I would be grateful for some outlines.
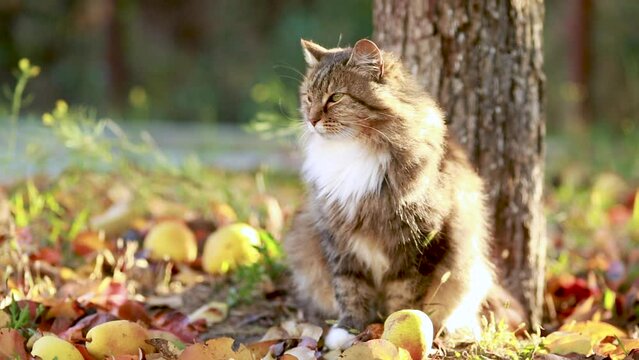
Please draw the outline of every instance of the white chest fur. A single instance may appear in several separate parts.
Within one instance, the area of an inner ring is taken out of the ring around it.
[[[327,139],[314,134],[309,138],[305,148],[305,159],[303,167],[303,175],[306,181],[315,185],[320,195],[326,198],[329,203],[337,203],[343,207],[354,208],[362,197],[370,193],[380,191],[390,158],[389,154],[385,153],[374,152],[369,147],[354,139]]]

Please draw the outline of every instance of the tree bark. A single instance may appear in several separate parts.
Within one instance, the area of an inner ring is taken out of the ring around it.
[[[393,51],[402,57],[404,63],[429,93],[436,98],[445,111],[450,132],[467,150],[471,160],[484,180],[494,227],[495,254],[498,259],[502,284],[526,307],[532,325],[539,324],[543,310],[544,269],[546,253],[545,223],[541,203],[543,175],[545,125],[543,100],[545,79],[542,69],[542,31],[544,8],[542,0],[374,0],[374,40],[384,49]]]

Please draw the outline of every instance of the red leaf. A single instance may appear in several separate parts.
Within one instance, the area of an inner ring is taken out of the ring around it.
[[[52,265],[58,265],[62,262],[62,257],[60,249],[56,248],[48,247],[42,247],[35,253],[30,256],[30,260],[38,260],[43,261]]]
[[[0,329],[0,359],[14,359],[27,360],[28,356],[25,349],[25,340],[21,334],[17,330],[13,329]]]
[[[99,312],[94,314],[89,315],[83,318],[74,325],[59,335],[62,338],[72,342],[83,339],[88,331],[90,329],[97,325],[110,321],[118,319],[114,315],[107,313],[103,312]]]
[[[178,311],[166,309],[163,309],[154,314],[152,318],[151,323],[155,328],[170,332],[172,333],[185,342],[193,342],[199,334],[206,330],[206,324],[204,320],[198,320],[191,323],[186,315]]]
[[[58,317],[54,318],[48,331],[58,335],[65,332],[72,325],[75,320],[67,317]]]
[[[122,319],[132,321],[134,322],[141,321],[147,324],[151,324],[151,318],[147,314],[146,310],[142,304],[136,301],[132,300],[128,300],[118,307],[115,312],[118,317]]]
[[[85,310],[80,305],[77,301],[65,299],[63,300],[58,300],[50,306],[45,318],[50,325],[49,331],[59,334],[65,331],[79,318],[85,314]]]

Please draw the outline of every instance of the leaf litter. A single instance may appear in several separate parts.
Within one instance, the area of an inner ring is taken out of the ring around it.
[[[277,195],[258,195],[247,201],[211,199],[207,204],[190,204],[169,193],[145,195],[143,203],[136,202],[133,189],[114,174],[74,173],[75,183],[85,183],[81,192],[64,177],[52,180],[39,179],[4,187],[0,192],[0,263],[1,267],[0,358],[28,359],[30,347],[42,334],[53,334],[72,343],[87,360],[92,358],[86,350],[88,331],[98,325],[115,320],[126,320],[140,324],[149,331],[147,340],[154,352],[130,354],[128,358],[163,359],[327,359],[348,358],[348,354],[324,348],[323,338],[331,324],[305,319],[292,299],[287,270],[283,266],[281,250],[272,234],[283,234],[283,227],[295,206],[280,206]],[[482,359],[635,359],[639,357],[638,323],[639,309],[639,252],[637,248],[636,192],[616,187],[615,194],[606,193],[601,187],[591,190],[599,193],[562,198],[560,188],[546,200],[548,209],[565,217],[550,218],[553,252],[548,270],[544,327],[533,334],[516,332],[494,319],[485,320],[481,342],[452,342],[444,336],[437,339],[430,354],[433,359],[471,358]],[[202,249],[207,238],[219,228],[236,222],[244,218],[266,238],[269,249],[260,249],[260,260],[220,275],[209,274],[202,269]],[[192,262],[151,259],[143,244],[148,231],[162,221],[181,221],[194,235],[199,256]],[[374,324],[359,332],[356,342],[383,348],[382,324]],[[250,199],[250,182],[242,175],[232,175],[242,179],[233,183],[246,185],[244,196]]]

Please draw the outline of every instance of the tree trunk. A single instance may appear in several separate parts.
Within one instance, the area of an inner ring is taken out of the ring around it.
[[[589,81],[591,77],[592,59],[592,35],[593,5],[592,0],[572,0],[568,2],[567,41],[569,45],[569,72],[571,84],[575,87],[577,95],[576,102],[570,104],[572,108],[571,115],[576,114],[577,120],[586,124],[592,122],[592,107],[590,86]]]
[[[450,132],[467,150],[471,160],[484,180],[494,225],[495,247],[501,273],[500,281],[526,308],[532,325],[539,324],[543,308],[544,269],[546,252],[545,225],[541,202],[543,179],[544,146],[543,141],[545,133],[543,100],[545,79],[542,69],[542,31],[544,7],[542,0],[374,0],[374,38],[381,48],[393,51],[402,57],[405,64],[430,94],[437,98],[446,114]]]

